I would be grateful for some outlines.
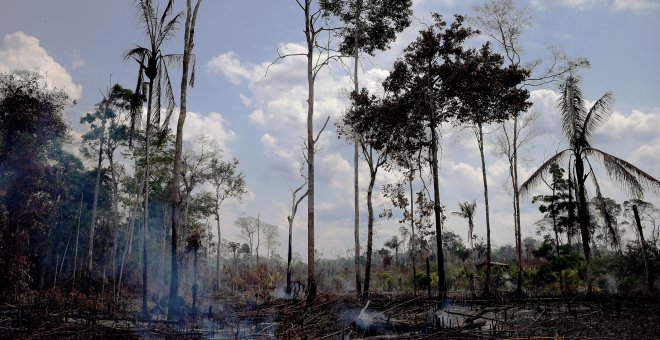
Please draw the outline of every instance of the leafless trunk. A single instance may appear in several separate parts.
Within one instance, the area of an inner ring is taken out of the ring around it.
[[[95,230],[96,225],[97,209],[98,197],[100,185],[101,169],[102,162],[103,156],[103,148],[105,141],[105,127],[106,121],[105,116],[102,120],[98,159],[97,166],[97,171],[93,203],[92,209],[92,213],[90,225],[90,230],[89,234],[87,254],[88,261],[87,268],[88,275],[91,276],[93,267],[93,250]]]
[[[364,284],[364,288],[362,293],[363,298],[367,299],[369,296],[370,285],[371,269],[371,265],[373,246],[373,229],[374,217],[372,199],[373,189],[375,181],[376,175],[376,169],[373,164],[373,161],[369,158],[368,163],[370,171],[370,180],[367,192],[368,223],[367,246],[367,251],[365,269]]]
[[[485,163],[484,151],[483,134],[482,124],[478,122],[477,127],[477,134],[478,144],[480,153],[484,191],[484,204],[486,216],[486,241],[487,245],[486,254],[486,273],[485,292],[486,294],[490,293],[491,283],[491,244],[490,231],[489,212],[488,189],[486,172]]]
[[[153,79],[149,84],[149,89],[147,109],[147,116],[145,134],[145,164],[144,199],[144,211],[142,231],[142,306],[141,311],[143,317],[147,318],[149,314],[147,305],[148,283],[148,268],[147,247],[147,243],[149,219],[149,199],[150,165],[149,145],[150,143],[151,122],[153,89]]]
[[[221,244],[222,240],[221,235],[221,230],[219,216],[218,207],[219,209],[217,202],[216,204],[216,208],[215,212],[216,222],[218,237],[217,249],[216,268],[216,280],[217,284],[216,286],[216,290],[219,290],[221,287],[220,271],[221,255]]]
[[[315,142],[313,134],[314,96],[314,83],[315,79],[314,68],[314,51],[317,32],[313,29],[314,21],[311,9],[312,0],[305,0],[304,13],[305,11],[305,32],[307,47],[307,70],[308,90],[307,135],[307,165],[308,194],[307,198],[308,218],[308,245],[307,249],[308,265],[307,271],[308,281],[307,301],[313,301],[316,296],[317,289],[317,285],[315,277],[315,244],[314,240],[315,216],[314,206],[315,190],[314,162],[315,146]]]
[[[76,273],[77,265],[78,246],[79,242],[79,233],[81,220],[81,216],[83,199],[83,193],[81,189],[81,196],[79,208],[78,219],[76,234],[76,238],[74,256],[73,274],[72,285],[72,290],[76,289],[75,288]]]
[[[638,231],[640,239],[640,244],[642,251],[646,277],[647,281],[647,289],[651,292],[655,291],[654,279],[649,269],[648,258],[648,253],[647,244],[645,240],[637,206],[633,205],[632,207],[636,224]]]
[[[197,15],[201,0],[198,0],[193,11],[191,0],[187,0],[187,4],[186,21],[184,31],[184,47],[182,64],[181,97],[180,109],[177,127],[175,146],[175,153],[173,173],[171,224],[171,275],[169,296],[168,319],[171,320],[178,317],[179,312],[176,298],[178,295],[178,268],[177,247],[179,223],[179,205],[180,203],[179,190],[181,178],[181,167],[182,137],[187,111],[187,93],[189,70],[189,65],[194,44],[194,28]],[[194,79],[194,69],[190,80]]]
[[[112,251],[111,264],[113,279],[113,297],[116,302],[117,300],[117,272],[116,259],[118,247],[119,220],[118,211],[119,192],[118,189],[118,180],[115,172],[114,163],[114,158],[112,152],[108,152],[109,168],[110,166],[112,184],[113,186],[113,205],[112,209],[113,231],[113,242]]]
[[[359,218],[359,161],[358,150],[359,136],[355,135],[354,138],[354,206],[354,221],[355,257],[356,288],[358,297],[362,295],[361,288],[361,283],[359,259],[360,259],[360,248],[359,231],[360,227]],[[360,49],[358,44],[360,23],[360,17],[362,0],[358,0],[356,10],[355,23],[356,27],[355,34],[354,65],[354,90],[356,94],[359,92],[358,67],[359,69],[359,53]]]
[[[299,203],[306,197],[308,193],[306,192],[298,198],[296,198],[297,193],[305,187],[306,183],[304,183],[292,192],[292,199],[291,214],[287,218],[289,226],[288,233],[288,242],[287,265],[287,272],[285,293],[290,296],[292,288],[291,285],[292,269],[291,265],[292,257],[292,228],[295,217],[298,207]]]
[[[411,252],[413,275],[413,281],[414,295],[417,296],[417,277],[416,273],[415,252],[415,245],[414,210],[414,204],[413,181],[414,175],[412,167],[412,162],[410,162],[410,173],[408,179],[409,183],[411,211],[410,215],[411,219],[410,223],[411,231]]]
[[[436,236],[437,250],[438,274],[439,278],[438,291],[440,300],[444,298],[446,294],[446,280],[444,268],[444,258],[442,240],[442,224],[440,199],[439,190],[439,181],[438,160],[437,156],[438,150],[438,138],[436,128],[437,121],[435,116],[434,93],[430,77],[428,77],[428,89],[430,98],[429,103],[429,109],[431,125],[431,145],[430,149],[431,157],[431,164],[433,180],[434,194],[434,209]],[[428,64],[429,72],[431,69],[431,61],[429,60]]]

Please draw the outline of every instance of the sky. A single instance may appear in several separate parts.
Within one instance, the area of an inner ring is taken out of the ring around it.
[[[277,252],[285,256],[287,224],[292,189],[300,185],[301,144],[305,135],[307,86],[304,57],[282,59],[265,71],[277,56],[277,48],[287,53],[304,50],[304,15],[294,0],[205,0],[201,6],[195,34],[196,85],[188,91],[188,114],[183,139],[189,142],[204,134],[217,140],[227,158],[237,157],[250,191],[243,201],[226,201],[220,211],[224,239],[239,241],[238,229],[233,222],[239,217],[260,215],[263,220],[279,226],[283,244]],[[660,174],[660,0],[522,0],[515,4],[528,7],[534,19],[521,38],[525,60],[548,59],[550,46],[559,46],[568,56],[589,58],[592,67],[580,72],[585,97],[593,102],[609,90],[614,93],[613,115],[594,137],[594,146],[632,162],[657,179]],[[122,60],[123,51],[146,43],[136,17],[136,6],[132,0],[100,1],[76,0],[45,1],[31,0],[3,0],[0,8],[0,71],[37,68],[45,73],[50,85],[65,89],[78,103],[65,113],[75,137],[85,130],[78,122],[83,113],[90,111],[110,82],[134,88],[137,71],[136,63]],[[316,84],[315,129],[319,129],[328,115],[332,120],[320,139],[322,149],[316,158],[316,244],[323,257],[347,256],[353,246],[352,146],[337,138],[334,122],[345,112],[352,79],[338,63],[321,72]],[[481,169],[476,141],[472,134],[448,127],[443,133],[440,176],[441,199],[448,211],[458,211],[458,202],[477,200],[476,235],[485,235]],[[455,14],[474,16],[473,8],[484,0],[413,0],[414,23],[391,44],[390,49],[361,61],[361,86],[376,90],[404,49],[430,21],[434,11],[449,19]],[[559,127],[556,84],[531,89],[532,112],[538,113],[537,133],[520,167],[520,178],[525,179],[547,158],[565,145]],[[513,244],[512,212],[507,163],[487,147],[486,158],[493,243],[497,245]],[[306,258],[306,205],[302,202],[294,225],[293,250]],[[535,222],[542,217],[535,205],[523,200],[522,236],[536,236]],[[376,249],[399,230],[397,218],[376,221],[374,240]],[[366,244],[366,186],[368,173],[364,164],[360,166],[361,199],[361,243]],[[381,185],[398,180],[398,173],[380,172],[377,178],[375,201],[376,214],[387,206],[380,194]],[[630,198],[600,172],[603,195],[622,201]],[[466,238],[466,222],[449,214],[445,227]],[[163,48],[165,52],[180,53],[183,39],[182,31]],[[650,193],[645,198],[660,207],[660,201]],[[175,9],[183,10],[186,2],[178,0]],[[181,79],[175,70],[172,79]]]

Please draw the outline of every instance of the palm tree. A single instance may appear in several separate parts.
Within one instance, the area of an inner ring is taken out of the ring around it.
[[[161,50],[163,43],[173,36],[177,25],[182,15],[182,11],[172,17],[173,0],[169,0],[159,20],[156,9],[151,0],[139,0],[137,3],[139,20],[149,41],[149,47],[138,46],[125,52],[124,60],[134,59],[139,65],[138,79],[136,93],[144,88],[144,77],[148,78],[147,111],[145,134],[145,185],[144,218],[142,243],[143,257],[143,291],[142,312],[145,317],[148,313],[147,306],[147,236],[149,212],[148,206],[149,170],[149,150],[152,124],[155,124],[160,132],[161,110],[162,95],[164,86],[166,107],[163,127],[167,127],[172,113],[175,106],[174,97],[167,67],[168,62],[180,60],[182,56],[170,54],[164,55]],[[142,112],[141,107],[133,110],[131,117],[131,133],[140,125]],[[152,100],[155,91],[156,101]]]
[[[394,235],[392,238],[384,243],[384,246],[391,249],[395,251],[395,262],[397,266],[399,265],[398,256],[398,252],[399,248],[404,241],[403,239],[399,240],[398,236]]]
[[[459,207],[460,211],[451,213],[458,216],[468,220],[468,239],[470,240],[470,244],[471,250],[473,247],[473,239],[472,234],[473,236],[474,225],[473,220],[476,209],[476,201],[470,202],[467,201],[463,202],[459,202]]]
[[[587,264],[587,274],[588,290],[592,291],[591,274],[591,257],[589,227],[589,212],[587,202],[586,180],[591,177],[595,190],[596,198],[605,204],[596,178],[593,171],[592,160],[602,164],[610,177],[628,191],[632,197],[642,198],[644,189],[649,189],[656,195],[660,194],[660,181],[626,161],[593,147],[591,143],[592,136],[611,114],[611,103],[613,99],[613,94],[608,92],[595,102],[591,107],[587,108],[580,86],[581,82],[580,78],[571,75],[561,86],[561,95],[558,105],[562,123],[562,130],[569,147],[557,153],[540,166],[521,186],[521,193],[527,194],[541,183],[544,175],[548,175],[551,169],[551,165],[558,162],[568,160],[570,168],[574,168],[575,182],[575,193],[578,210],[578,218],[584,254]]]

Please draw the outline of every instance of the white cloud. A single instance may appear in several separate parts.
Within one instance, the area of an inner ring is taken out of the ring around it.
[[[78,53],[76,53],[73,58],[71,65],[73,69],[76,69],[84,67],[86,63],[85,62],[80,56]]]
[[[531,4],[537,8],[542,9],[546,9],[552,7],[563,7],[574,8],[580,10],[587,10],[597,8],[609,8],[615,11],[623,11],[628,10],[636,12],[641,12],[651,10],[656,10],[660,8],[660,4],[655,0],[532,0]]]
[[[592,8],[596,6],[604,3],[604,0],[532,0],[531,4],[537,8],[544,9],[555,6],[568,7],[583,10]]]
[[[186,122],[184,128],[183,141],[192,141],[201,136],[207,136],[213,138],[227,155],[231,155],[231,149],[228,144],[228,143],[236,139],[236,133],[227,127],[227,122],[221,114],[216,112],[212,112],[206,115],[202,115],[195,112],[188,112],[186,116]],[[178,119],[178,114],[174,114],[176,115],[171,119],[170,124],[173,129],[176,129],[176,123]]]
[[[660,8],[660,3],[656,0],[614,0],[613,9],[616,10],[631,10],[637,12],[645,11],[650,10],[656,10]]]
[[[47,80],[47,84],[51,87],[64,89],[73,99],[80,99],[82,92],[82,85],[75,84],[71,76],[64,67],[54,60],[40,44],[39,40],[35,37],[31,36],[19,31],[19,32],[4,35],[4,44],[0,49],[0,71],[18,69],[37,69],[45,75]]]

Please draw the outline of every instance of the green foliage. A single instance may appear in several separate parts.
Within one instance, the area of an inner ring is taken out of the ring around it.
[[[334,16],[352,26],[339,31],[340,36],[342,40],[338,49],[345,55],[352,55],[355,50],[356,42],[359,49],[373,56],[376,50],[384,50],[388,48],[390,43],[395,40],[397,33],[402,31],[411,24],[412,12],[412,0],[319,0],[319,5],[323,10],[326,17]]]
[[[613,253],[605,257],[599,258],[594,261],[594,275],[602,275],[611,274],[615,278],[618,285],[618,292],[633,293],[645,291],[646,287],[646,280],[644,262],[642,260],[642,249],[638,242],[626,246],[625,250],[621,253]],[[660,249],[653,245],[647,246],[649,258],[649,271],[652,276],[656,278],[660,277]]]
[[[59,160],[70,157],[61,150],[66,137],[67,127],[61,115],[70,102],[67,96],[62,90],[49,90],[43,77],[35,72],[20,71],[0,74],[0,299],[15,299],[33,283],[33,279],[38,277],[37,266],[44,255],[43,248],[35,247],[45,237],[49,227],[54,223],[62,205],[62,190],[67,187],[62,176],[72,169]]]

